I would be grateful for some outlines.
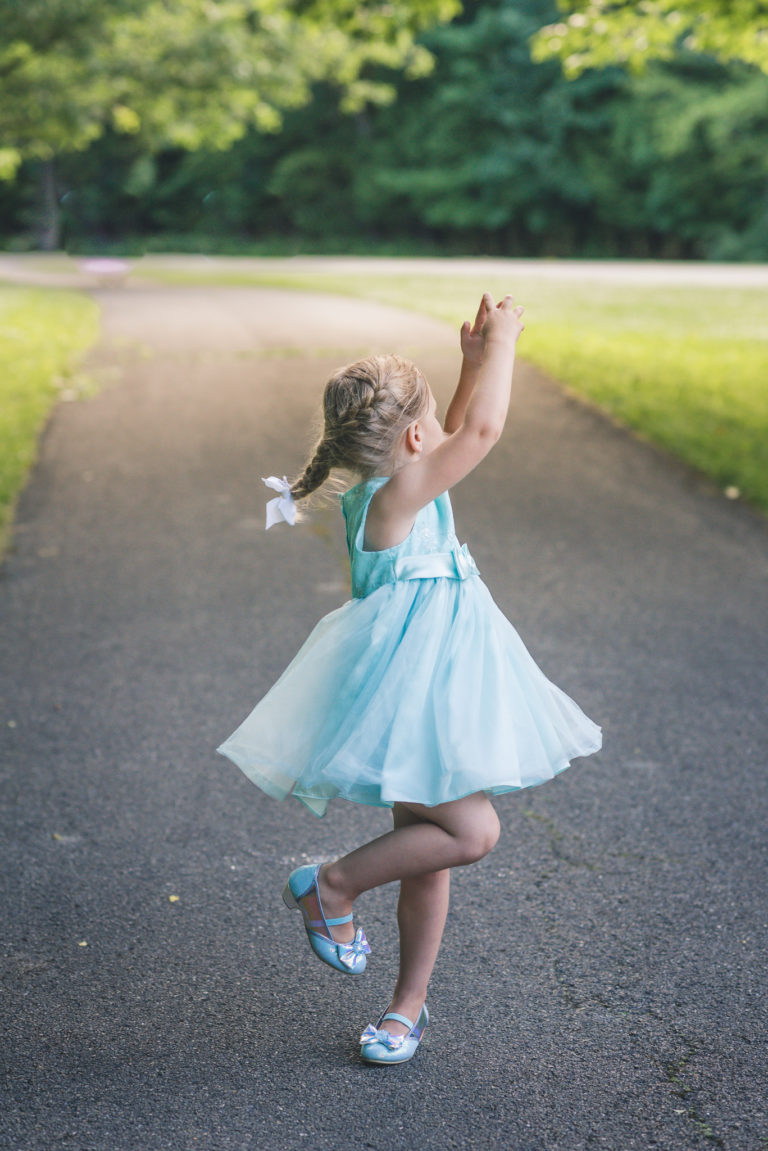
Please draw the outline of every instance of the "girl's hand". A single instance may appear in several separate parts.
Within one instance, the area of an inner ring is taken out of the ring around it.
[[[484,321],[481,338],[483,343],[483,350],[490,342],[497,341],[510,342],[515,345],[524,328],[522,318],[524,311],[523,305],[515,305],[512,295],[507,295],[498,305],[494,306],[492,296],[485,292],[481,307],[484,311]]]
[[[454,395],[447,410],[443,430],[450,435],[457,431],[464,421],[466,411],[476,384],[479,371],[487,352],[487,345],[491,340],[503,342],[507,338],[513,347],[523,328],[522,319],[523,307],[514,305],[513,297],[507,296],[497,306],[489,292],[483,294],[473,325],[467,320],[462,326],[460,336],[463,359],[459,381]]]
[[[464,357],[468,362],[479,365],[482,360],[484,346],[483,331],[487,315],[486,294],[481,300],[473,325],[467,320],[462,326],[460,336],[461,349]]]

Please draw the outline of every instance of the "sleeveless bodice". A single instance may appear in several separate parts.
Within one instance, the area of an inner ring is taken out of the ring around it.
[[[387,482],[388,477],[376,477],[358,484],[339,497],[345,519],[347,544],[350,556],[353,598],[362,598],[381,587],[403,580],[439,578],[465,579],[478,574],[478,569],[465,545],[460,545],[455,533],[452,510],[449,495],[445,492],[419,511],[410,534],[400,544],[378,551],[369,551],[364,548],[365,523],[370,502],[376,491]]]

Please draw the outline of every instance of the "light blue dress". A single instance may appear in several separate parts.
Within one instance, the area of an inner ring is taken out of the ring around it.
[[[269,795],[282,799],[291,793],[320,816],[335,797],[383,807],[399,801],[435,806],[480,791],[496,794],[541,784],[566,768],[574,757],[589,755],[602,747],[600,730],[569,697],[544,676],[482,582],[473,558],[456,538],[449,495],[445,493],[420,511],[410,535],[398,546],[375,552],[364,550],[365,522],[370,499],[388,479],[380,477],[359,483],[341,496],[351,563],[352,599],[320,621],[282,676],[239,727],[218,749]]]

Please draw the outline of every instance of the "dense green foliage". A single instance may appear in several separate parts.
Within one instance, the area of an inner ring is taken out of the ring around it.
[[[82,295],[72,292],[54,292],[2,286],[0,290],[0,553],[17,495],[35,458],[38,435],[55,400],[67,389],[75,393],[72,376],[79,357],[96,339],[98,324],[98,310],[94,302]]]
[[[198,150],[150,146],[151,132],[107,131],[86,150],[60,156],[57,176],[66,244],[71,250],[125,248],[289,251],[420,251],[509,255],[636,256],[768,260],[768,77],[752,66],[722,63],[689,50],[636,76],[616,68],[593,69],[567,81],[557,60],[534,62],[530,53],[531,37],[558,16],[555,0],[467,0],[461,18],[423,34],[420,44],[436,61],[431,73],[415,77],[391,71],[385,58],[361,62],[355,83],[397,93],[393,104],[360,104],[354,113],[341,113],[337,84],[315,83],[311,105],[282,111],[282,132],[273,135],[251,129],[227,151],[211,151],[217,112],[208,135],[186,142],[178,140],[179,120],[168,114],[176,140]],[[14,187],[0,186],[0,237],[21,247],[39,228],[39,171],[30,161]],[[232,143],[224,129],[217,143]]]
[[[56,154],[85,148],[108,128],[137,138],[146,151],[169,145],[188,149],[229,147],[251,124],[265,131],[279,127],[281,110],[307,102],[312,82],[333,80],[349,110],[392,97],[391,86],[370,79],[371,67],[405,68],[418,75],[430,62],[424,48],[414,43],[414,34],[438,20],[450,18],[457,10],[457,0],[328,0],[182,0],[171,4],[155,0],[0,0],[0,81],[3,90],[0,105],[0,176],[12,176],[22,157],[49,159]]]
[[[557,0],[563,19],[542,29],[535,40],[535,55],[541,59],[553,57],[561,60],[568,75],[575,76],[587,69],[614,63],[624,64],[636,71],[643,70],[650,59],[672,59],[684,45],[691,50],[712,55],[725,62],[736,60],[752,64],[768,73],[768,0],[647,0],[639,4],[634,0]]]

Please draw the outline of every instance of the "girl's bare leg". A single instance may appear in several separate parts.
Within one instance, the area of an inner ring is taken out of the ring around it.
[[[350,911],[355,898],[365,891],[392,881],[408,879],[456,866],[466,865],[482,858],[493,848],[499,836],[499,820],[487,796],[480,792],[452,802],[430,807],[408,803],[397,804],[399,811],[409,813],[416,818],[406,823],[402,818],[393,830],[331,863],[323,865],[320,871],[321,896],[329,916],[342,915]]]
[[[437,957],[448,912],[450,888],[450,870],[446,869],[401,880],[398,907],[398,919],[400,946],[400,959],[398,977],[388,1010],[396,1012],[415,1021],[426,999],[428,985]],[[415,814],[396,803],[393,814],[396,828],[420,821]],[[387,1021],[387,1028],[392,1034],[405,1033],[408,1029],[396,1021]]]
[[[499,822],[492,805],[484,793],[477,793],[459,800],[433,807],[414,804],[396,804],[394,830],[320,869],[319,884],[323,907],[328,917],[342,916],[350,912],[355,898],[364,891],[397,880],[402,883],[398,916],[401,934],[401,965],[392,1008],[413,1019],[406,1006],[417,1013],[424,1001],[427,983],[437,955],[447,912],[449,885],[448,869],[477,861],[490,851],[498,840]],[[352,937],[348,926],[333,929],[333,937],[340,941]]]

